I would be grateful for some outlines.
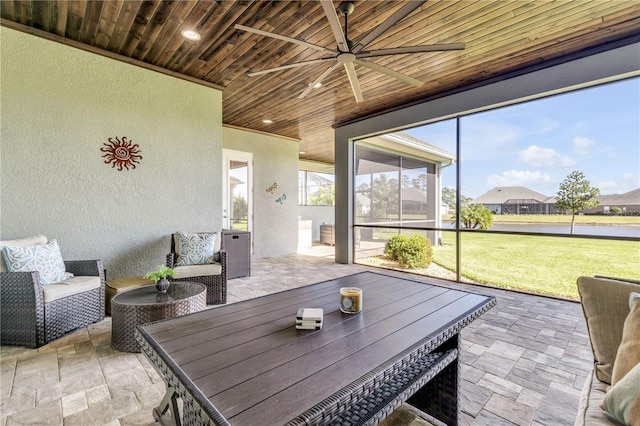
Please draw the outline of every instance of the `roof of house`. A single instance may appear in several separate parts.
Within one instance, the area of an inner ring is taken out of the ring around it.
[[[556,198],[552,196],[550,197],[522,186],[507,186],[503,187],[497,187],[490,190],[472,201],[473,204],[505,204],[510,200],[525,203],[534,200],[541,203],[552,204],[556,204]],[[600,195],[596,197],[600,202],[601,205],[608,205],[612,206],[619,205],[640,205],[640,188],[621,194]]]
[[[622,194],[600,195],[597,198],[600,202],[601,205],[608,205],[612,206],[617,205],[640,205],[640,188]]]
[[[502,187],[495,187],[472,201],[475,204],[503,204],[510,200],[532,200],[543,203],[555,203],[555,198],[545,195],[522,186],[506,186]]]

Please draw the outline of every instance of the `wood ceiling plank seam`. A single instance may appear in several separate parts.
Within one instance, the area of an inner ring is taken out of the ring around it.
[[[556,57],[565,55],[570,52],[574,51],[576,46],[583,43],[583,38],[594,44],[604,44],[619,38],[619,36],[611,35],[616,33],[606,26],[603,21],[593,20],[571,27],[572,32],[564,33],[559,37],[557,33],[550,34],[540,38],[536,50],[527,53],[538,56],[545,61]],[[638,30],[638,24],[640,21],[640,17],[636,17],[634,20],[628,21],[629,28],[636,31],[624,35],[630,35],[634,33],[640,33]],[[624,25],[620,25],[615,27],[619,32]],[[544,56],[538,55],[537,52],[546,52]],[[552,46],[554,47],[553,52],[548,48]],[[555,44],[555,40],[561,41]],[[553,57],[548,54],[552,52]]]
[[[605,24],[602,12],[606,10],[610,10],[610,8],[605,8],[603,4],[599,3],[590,9],[583,12],[586,13],[580,14],[581,22],[588,25],[597,24],[595,25]],[[573,20],[573,16],[566,16],[560,20],[554,21],[553,25],[534,34],[533,39],[543,38],[550,34],[556,34],[561,33],[564,29],[564,24],[572,24]],[[566,25],[570,30],[575,31],[575,27],[572,25]],[[578,25],[582,25],[579,22]]]
[[[534,15],[524,14],[519,15],[518,20],[512,20],[504,23],[508,30],[498,33],[494,32],[490,32],[484,37],[478,38],[465,49],[465,59],[469,59],[477,57],[483,58],[500,48],[506,48],[513,45],[514,41],[520,40],[524,37],[530,40],[530,34],[540,30],[535,24],[547,20],[547,14],[553,13],[553,16],[558,19],[571,11],[573,7],[560,11],[558,10],[567,4],[564,3],[556,3],[556,7],[547,10],[543,13]],[[578,5],[574,2],[573,6]]]
[[[393,14],[404,6],[406,2],[367,2],[357,2],[353,13],[349,18],[349,27],[350,39],[355,45],[372,31],[389,19]],[[341,23],[345,19],[338,13]],[[419,9],[415,9],[409,16],[413,15]],[[368,9],[363,6],[370,6]]]
[[[85,14],[87,7],[87,1],[71,1],[68,10],[67,26],[66,31],[66,37],[76,41],[81,41],[80,39],[82,28],[84,24],[84,20]]]
[[[23,0],[18,3],[19,7],[17,8],[19,19],[20,17],[20,23],[26,25],[32,25],[32,0]]]
[[[640,16],[640,2],[635,2],[630,5],[632,7],[616,9],[616,11],[606,15],[603,18],[605,24],[609,24],[609,22],[616,23],[620,23],[626,20],[630,19],[634,19]]]
[[[206,34],[203,38],[207,42],[201,43],[197,47],[175,64],[175,70],[206,79],[206,75],[199,76],[198,71],[204,66],[210,69],[220,69],[220,62],[238,43],[242,43],[242,39],[237,35],[232,27],[232,25],[244,16],[250,16],[260,10],[260,3],[252,2],[245,10],[233,10],[229,9],[218,11],[221,12],[211,24],[206,29]],[[211,63],[210,67],[206,64]]]
[[[131,25],[140,6],[140,1],[125,1],[119,11],[117,19],[107,46],[107,50],[115,53],[119,53],[123,44],[126,40],[127,32]]]
[[[454,20],[446,21],[440,18],[438,13],[425,18],[422,22],[413,22],[408,26],[401,30],[410,34],[402,38],[403,45],[415,45],[459,42],[472,43],[473,39],[466,37],[463,31],[467,30],[471,27],[476,28],[485,24],[489,27],[494,28],[498,25],[490,20],[494,17],[500,15],[511,16],[512,5],[520,3],[502,2],[482,2],[483,7],[476,11],[472,21],[468,15],[464,15]],[[387,45],[377,44],[371,45],[371,51],[381,47],[397,47],[398,43],[392,41],[400,36],[401,33],[399,29],[390,33],[383,40]],[[423,24],[425,28],[415,28]],[[444,8],[441,12],[448,12]],[[473,26],[468,24],[473,21]],[[390,37],[391,42],[387,41]]]
[[[228,3],[217,4],[217,7],[211,9],[207,17],[205,17],[198,27],[198,30],[202,36],[201,40],[188,54],[184,56],[180,62],[176,64],[175,69],[180,72],[188,74],[192,74],[192,67],[201,60],[201,56],[206,52],[211,45],[211,41],[219,39],[219,34],[223,33],[220,22],[229,9],[232,5]],[[226,8],[221,7],[222,4],[226,5]]]
[[[502,25],[508,26],[519,21],[513,19],[519,15],[518,10],[523,9],[530,9],[531,3],[522,3],[518,2],[519,7],[515,8],[506,8],[496,9],[495,12],[484,16],[482,21],[459,32],[455,36],[460,39],[466,41],[469,46],[474,44],[483,37],[496,31],[495,28]],[[557,3],[544,3],[541,8],[549,7],[545,10],[550,10],[560,5]],[[512,4],[507,2],[499,2],[502,4]]]
[[[49,24],[50,8],[51,2],[34,2],[33,5],[33,27],[49,32]]]
[[[85,16],[83,22],[83,27],[80,33],[80,41],[89,45],[95,45],[95,39],[100,21],[105,2],[101,1],[87,1],[88,6],[85,11]]]
[[[169,69],[173,70],[170,64],[174,63],[191,49],[195,42],[183,38],[180,34],[180,29],[191,29],[196,28],[198,24],[208,13],[210,9],[217,4],[214,2],[197,2],[195,6],[186,17],[178,31],[167,44],[163,51],[163,53],[156,61],[157,65]]]
[[[16,13],[13,0],[8,0],[10,1],[0,1],[0,16],[5,19],[11,20],[12,21],[16,21]]]
[[[281,41],[277,44],[275,39],[266,37],[262,39],[256,37],[252,37],[252,33],[238,31],[238,37],[242,37],[249,49],[244,49],[244,53],[236,58],[232,65],[224,67],[219,75],[221,79],[225,80],[230,79],[234,80],[244,74],[252,70],[252,65],[246,65],[250,63],[255,64],[265,61],[273,61],[273,52],[278,50],[277,46],[295,46],[294,44]],[[277,27],[285,21],[289,19],[290,14],[285,8],[274,19],[269,17],[259,22],[255,22],[241,23],[244,25],[264,30],[268,27],[271,32],[273,27]],[[286,58],[276,55],[280,62],[284,62]],[[288,3],[289,6],[294,3]],[[305,50],[311,51],[310,48]],[[320,58],[320,55],[315,56]]]
[[[107,47],[111,38],[117,22],[118,17],[124,4],[124,0],[119,0],[107,2],[103,8],[98,25],[94,42],[94,46],[104,49],[107,49]]]
[[[591,47],[604,44],[614,40],[603,40],[603,33],[609,29],[598,33],[588,34],[577,32],[571,43],[566,42],[556,46],[552,43],[556,49],[556,54],[545,58],[542,53],[547,54],[544,48],[528,52],[522,55],[509,55],[492,59],[492,69],[485,68],[485,74],[480,78],[460,79],[461,75],[454,75],[447,80],[440,79],[442,83],[446,85],[467,84],[480,81],[497,76],[533,65],[537,64],[545,60],[555,59],[577,51],[579,47],[584,45],[584,41],[588,38],[591,43]],[[472,64],[468,69],[475,69]],[[460,69],[461,73],[466,69]],[[638,28],[636,23],[635,28]]]
[[[186,18],[197,5],[197,1],[181,1],[176,3],[175,7],[165,22],[160,33],[154,42],[154,44],[144,57],[140,58],[143,60],[150,63],[156,64],[167,48],[168,43],[179,35],[179,30]]]
[[[396,47],[419,44],[432,44],[446,42],[463,41],[465,40],[455,40],[451,38],[444,39],[440,36],[434,36],[431,40],[424,40],[425,32],[436,34],[442,34],[444,29],[458,28],[457,26],[469,21],[469,16],[488,10],[496,8],[494,2],[465,2],[459,3],[458,2],[445,9],[441,9],[439,13],[431,14],[428,18],[421,13],[415,14],[401,21],[364,49],[367,50],[373,50],[388,47]],[[398,40],[400,34],[407,34]],[[464,8],[460,5],[466,5]]]
[[[281,99],[282,103],[289,105],[295,100],[301,91],[298,86],[299,84],[295,79],[291,78],[286,79],[280,78],[280,83],[276,85],[267,80],[263,84],[259,85],[249,93],[244,92],[244,96],[248,98],[254,110],[261,108],[263,102],[269,102],[269,99],[273,99],[276,98]],[[333,75],[340,70],[336,70],[329,75]],[[233,96],[233,93],[227,93],[227,96]],[[243,95],[243,92],[238,92],[238,96]],[[267,90],[262,90],[262,87],[267,87]],[[324,69],[319,69],[318,72],[324,71]],[[273,108],[265,108],[266,111]],[[230,113],[236,112],[231,109]],[[241,111],[242,107],[239,108]]]
[[[50,15],[50,32],[58,35],[59,36],[64,37],[65,35],[67,18],[68,14],[68,0],[60,0],[53,3]]]
[[[152,18],[161,3],[160,0],[147,0],[142,3],[137,13],[127,34],[127,36],[121,48],[120,53],[131,58],[133,53],[138,46],[145,32],[152,24]]]
[[[178,2],[168,2],[162,1],[154,13],[138,44],[130,56],[141,61],[150,50],[162,31],[165,24],[171,15],[173,11],[177,6]]]
[[[469,64],[472,66],[476,66],[473,64],[478,64],[477,60],[481,60],[483,56],[487,56],[487,48],[481,43],[477,43],[483,46],[483,47],[475,49],[473,43],[471,46],[468,53],[465,57],[463,61],[456,61],[460,64]],[[500,40],[503,44],[504,42],[503,49],[507,42],[508,43],[514,40],[519,40],[524,35],[520,34],[514,34],[514,38],[508,39]],[[426,67],[421,65],[418,67],[424,72],[432,72],[432,68],[434,67],[435,60],[434,62],[430,63]],[[446,64],[439,64],[442,66],[446,66]],[[500,47],[495,48],[500,50]],[[478,54],[475,53],[477,50]],[[441,57],[444,58],[444,55]]]
[[[565,30],[564,25],[566,24],[574,25],[578,23],[575,18],[578,13],[582,16],[584,12],[584,8],[580,8],[578,4],[574,3],[559,3],[557,7],[539,14],[526,15],[525,18],[509,24],[507,31],[498,34],[494,37],[485,38],[481,42],[490,44],[495,40],[510,40],[525,33],[529,39],[533,40],[532,38],[538,33],[546,31],[544,28],[551,29],[555,32],[559,30],[560,24],[564,26],[560,30]],[[536,28],[536,31],[524,31],[524,29]],[[536,24],[547,22],[543,27]],[[602,10],[607,8],[598,8]]]
[[[286,49],[295,50],[299,52],[310,50],[293,44],[288,42],[267,37],[263,37],[252,34],[247,34],[247,38],[252,45],[254,50],[259,52],[256,54],[250,51],[240,61],[238,65],[239,70],[245,68],[246,72],[256,70],[264,69],[276,66],[284,65],[284,55],[273,54]],[[303,39],[306,37],[300,37],[300,33],[290,32],[283,30],[283,26],[287,25],[294,29],[302,27],[295,24],[296,19],[293,19],[291,14],[284,12],[275,20],[268,20],[266,26],[253,26],[263,30],[267,27],[269,31],[285,35],[292,38]],[[319,5],[314,2],[308,2],[308,6],[312,9],[304,13],[305,16],[311,15],[314,11],[319,9]],[[306,28],[305,31],[315,31],[317,23]],[[263,68],[258,68],[259,63],[270,63]],[[315,59],[322,56],[316,52],[313,52]],[[253,66],[246,66],[247,62],[251,62]]]

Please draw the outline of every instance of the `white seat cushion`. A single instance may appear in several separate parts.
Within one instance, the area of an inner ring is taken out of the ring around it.
[[[219,263],[212,263],[214,264],[196,265],[191,265],[174,267],[175,274],[174,278],[179,279],[183,279],[187,278],[200,276],[219,275],[222,273],[222,265]]]
[[[29,237],[21,239],[9,240],[0,241],[0,247],[4,246],[19,247],[37,246],[46,244],[48,240],[45,236],[41,235],[37,235],[35,236]],[[3,256],[0,256],[0,272],[8,272]]]
[[[44,302],[47,303],[55,300],[98,288],[99,288],[101,284],[100,277],[96,276],[76,276],[72,278],[58,283],[53,283],[42,287],[43,289]]]

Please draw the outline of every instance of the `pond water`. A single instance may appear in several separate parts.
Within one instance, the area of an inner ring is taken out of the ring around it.
[[[621,237],[629,237],[640,238],[640,225],[575,225],[573,234],[584,235],[610,236]],[[489,229],[495,231],[520,232],[551,233],[566,234],[570,234],[570,225],[526,224],[503,224],[499,223],[494,225]],[[443,224],[445,228],[454,228],[453,223]]]

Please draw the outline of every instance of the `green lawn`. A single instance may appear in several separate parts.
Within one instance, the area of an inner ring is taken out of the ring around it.
[[[487,284],[506,289],[513,289],[574,299],[578,299],[576,280],[580,275],[604,275],[640,279],[640,242],[573,238],[508,235],[477,233],[462,233],[461,238],[461,275],[480,283]],[[443,232],[443,246],[434,247],[434,262],[455,272],[455,234],[451,232]]]

